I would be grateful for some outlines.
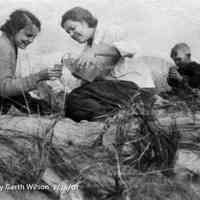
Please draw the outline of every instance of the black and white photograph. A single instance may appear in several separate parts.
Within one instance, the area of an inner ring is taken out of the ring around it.
[[[0,0],[0,189],[0,200],[200,200],[200,1],[196,0],[125,0]]]

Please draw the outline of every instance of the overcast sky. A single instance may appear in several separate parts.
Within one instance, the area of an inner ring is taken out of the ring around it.
[[[53,56],[63,52],[77,49],[78,45],[68,37],[66,33],[60,28],[60,18],[65,11],[75,6],[82,6],[88,9],[101,20],[105,21],[107,24],[112,23],[116,23],[118,24],[128,31],[130,40],[135,41],[140,48],[140,54],[145,55],[154,55],[169,58],[170,48],[177,42],[187,42],[191,47],[194,57],[200,60],[200,0],[117,0],[5,0],[0,0],[0,5],[1,9],[0,16],[0,23],[3,23],[10,12],[17,8],[24,8],[28,9],[37,15],[42,20],[42,31],[33,44],[28,49],[29,54],[40,55],[40,59],[48,63],[48,56],[52,59],[57,58]]]

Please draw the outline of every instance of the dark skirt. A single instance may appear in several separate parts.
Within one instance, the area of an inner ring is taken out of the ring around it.
[[[130,102],[132,97],[137,93],[139,88],[135,83],[127,81],[113,80],[105,80],[101,81],[96,81],[82,85],[82,86],[73,90],[69,95],[65,103],[65,116],[70,118],[78,122],[82,120],[86,120],[91,121],[98,119],[104,116],[108,116],[112,113],[114,113],[120,109],[124,106],[128,105]]]

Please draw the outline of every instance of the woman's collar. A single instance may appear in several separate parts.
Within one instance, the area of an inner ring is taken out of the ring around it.
[[[90,40],[88,40],[87,44],[88,46],[92,46],[93,44],[97,44],[99,39],[98,39],[101,34],[101,26],[99,25],[99,21],[94,29],[93,36]]]

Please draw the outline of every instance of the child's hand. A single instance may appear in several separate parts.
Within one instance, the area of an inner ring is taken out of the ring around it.
[[[183,79],[183,78],[180,74],[175,67],[172,67],[169,71],[169,77],[170,79],[174,79],[180,81],[184,80]]]

